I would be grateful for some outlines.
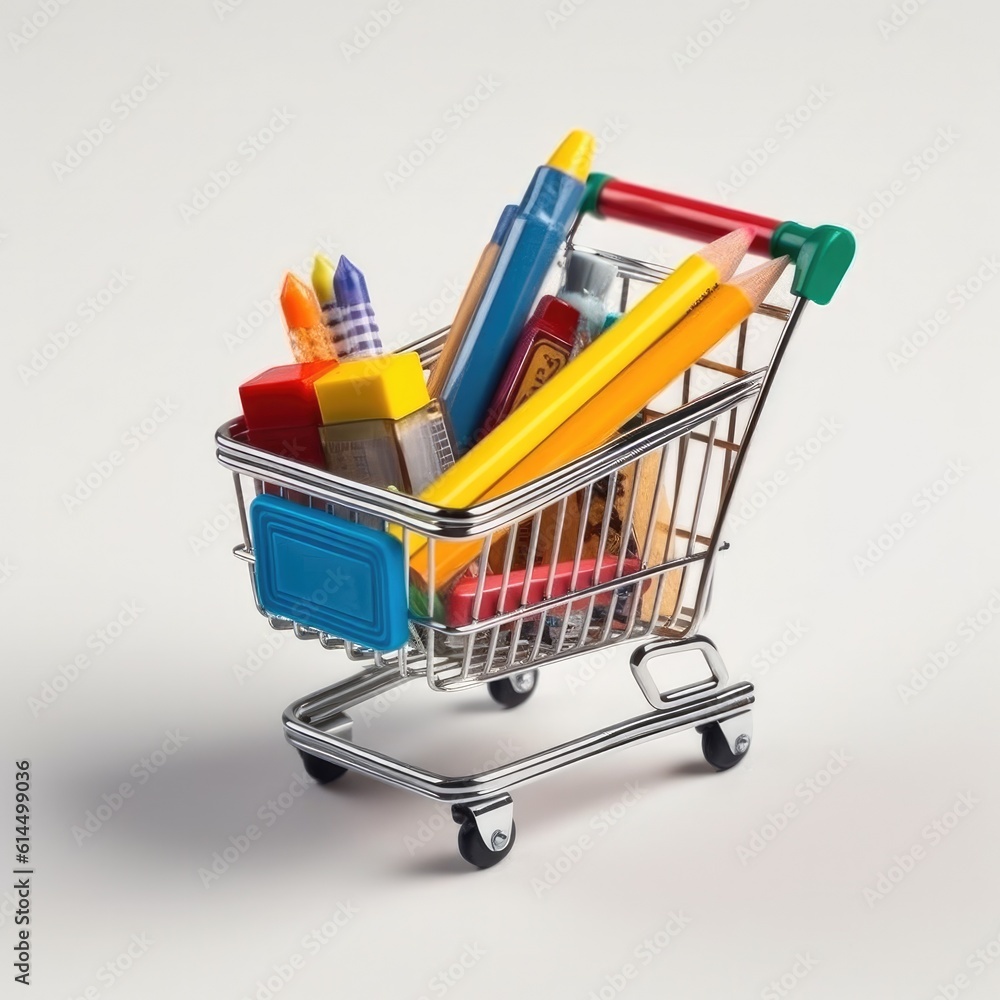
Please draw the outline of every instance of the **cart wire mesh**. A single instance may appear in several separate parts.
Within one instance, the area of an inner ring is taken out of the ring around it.
[[[401,531],[405,567],[418,538],[427,542],[428,579],[405,584],[425,614],[411,614],[408,642],[396,651],[381,653],[267,612],[256,603],[271,625],[382,669],[395,666],[403,677],[424,674],[433,690],[461,689],[607,646],[654,636],[679,640],[694,633],[707,608],[716,554],[725,547],[720,535],[737,477],[772,376],[805,302],[797,297],[787,306],[766,302],[670,386],[608,444],[554,472],[498,498],[461,510],[439,509],[418,499],[354,482],[249,446],[241,419],[225,424],[217,433],[218,459],[233,472],[244,539],[234,552],[248,563],[254,581],[253,544],[246,517],[247,497],[272,492],[353,521]],[[620,311],[624,311],[671,271],[647,262],[587,248],[617,266]],[[433,570],[437,548],[476,539],[479,554],[455,580],[435,581]],[[412,345],[427,368],[438,357],[446,330],[441,330]]]

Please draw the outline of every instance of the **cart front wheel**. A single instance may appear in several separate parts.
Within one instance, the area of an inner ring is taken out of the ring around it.
[[[458,834],[458,846],[461,856],[469,863],[480,869],[492,867],[505,858],[510,852],[516,836],[516,826],[512,821],[509,836],[501,843],[497,843],[494,850],[484,842],[474,819],[470,817],[463,821]],[[499,832],[494,837],[504,837]]]
[[[718,770],[726,770],[736,765],[745,757],[750,745],[749,735],[740,735],[736,740],[735,751],[731,746],[719,723],[714,722],[698,728],[702,737],[702,752],[707,762]]]
[[[331,783],[341,777],[347,772],[347,768],[341,766],[303,751],[298,750],[306,773],[318,783],[323,785]]]
[[[535,690],[538,672],[535,668],[490,682],[487,684],[490,696],[499,704],[506,708],[512,708],[518,706],[528,699]]]

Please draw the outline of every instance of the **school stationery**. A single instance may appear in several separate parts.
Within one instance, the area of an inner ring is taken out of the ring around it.
[[[383,348],[364,276],[354,264],[342,255],[333,276],[333,290],[336,303],[336,324],[331,330],[334,346],[339,357],[343,359],[364,357],[381,354]]]
[[[517,205],[506,205],[489,242],[482,252],[471,279],[461,300],[442,347],[441,352],[432,369],[427,388],[433,398],[440,394],[466,331],[492,272],[504,241],[518,210]]]
[[[480,433],[484,437],[513,410],[568,363],[573,350],[581,317],[579,312],[567,302],[553,296],[543,296],[520,336],[489,410]]]
[[[287,327],[289,340],[295,360],[300,363],[324,360],[337,360],[337,354],[332,345],[329,332],[323,322],[320,309],[312,290],[290,272],[286,276],[281,292],[280,301]]]
[[[578,130],[567,137],[545,165],[538,168],[514,218],[488,282],[439,394],[448,406],[460,450],[465,451],[475,439],[517,339],[545,277],[569,231],[584,196],[586,178],[594,148],[593,136]]]
[[[488,490],[514,468],[566,420],[683,317],[686,312],[710,290],[733,274],[754,234],[746,229],[736,231],[693,253],[606,332],[541,387],[420,496],[423,500],[444,507],[464,507],[485,496]],[[426,547],[418,542],[411,551],[411,566],[420,577],[426,579]],[[458,546],[445,543],[437,546],[437,559]]]

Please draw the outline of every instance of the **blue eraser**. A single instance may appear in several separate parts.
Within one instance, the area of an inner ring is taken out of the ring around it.
[[[266,612],[382,652],[400,648],[408,641],[407,573],[402,545],[394,536],[266,493],[255,498],[248,508],[255,556],[255,577],[258,600]]]

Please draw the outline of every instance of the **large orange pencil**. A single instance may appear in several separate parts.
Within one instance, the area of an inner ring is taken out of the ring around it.
[[[609,440],[621,425],[646,405],[757,308],[772,288],[789,260],[786,256],[747,271],[719,287],[637,359],[567,419],[534,450],[478,498],[477,502],[491,499],[527,483],[583,455]],[[464,542],[438,542],[435,547],[434,587],[442,587],[480,554],[483,542],[481,538]],[[429,566],[427,547],[413,554],[410,565],[415,574],[426,582]]]
[[[329,329],[324,325],[320,306],[313,291],[293,274],[287,273],[279,299],[287,325],[289,339],[295,361],[301,363],[338,359],[332,344]]]

